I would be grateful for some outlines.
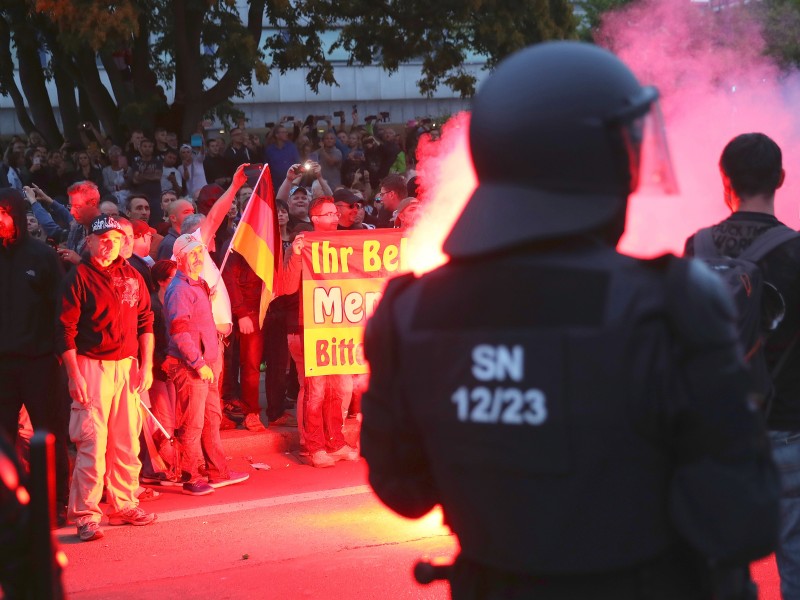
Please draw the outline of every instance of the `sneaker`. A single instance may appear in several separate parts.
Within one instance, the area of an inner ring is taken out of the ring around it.
[[[103,530],[100,527],[99,523],[91,521],[77,527],[77,534],[81,541],[87,542],[103,538],[104,536]]]
[[[229,470],[229,477],[226,479],[213,480],[209,479],[209,484],[211,488],[219,488],[239,483],[245,481],[249,478],[249,474],[235,471]]]
[[[126,509],[109,515],[109,525],[123,525],[127,524],[137,526],[142,526],[150,524],[157,520],[157,515],[154,513],[148,513],[139,507]]]
[[[224,413],[221,418],[220,425],[220,430],[228,430],[237,429],[237,423],[230,419],[229,419]]]
[[[324,450],[320,450],[311,454],[311,462],[314,467],[322,468],[326,467],[330,467],[334,466],[336,461]]]
[[[301,444],[298,452],[299,456],[307,457],[310,456],[310,452],[307,449],[305,445]]]
[[[198,481],[184,483],[182,489],[182,493],[187,495],[198,496],[207,495],[214,492],[214,488],[212,487],[206,482],[202,480],[196,480]]]
[[[297,427],[298,423],[295,417],[288,412],[284,412],[279,418],[269,421],[269,426],[276,427]]]
[[[238,400],[231,401],[225,401],[223,407],[223,415],[237,424],[242,422],[245,416],[245,414],[242,406]]]
[[[237,398],[228,400],[224,400],[224,406],[223,410],[227,413],[229,413],[235,417],[237,416],[243,418],[245,414],[240,400]]]
[[[262,432],[267,429],[261,421],[258,413],[250,413],[245,416],[244,422],[246,429],[252,432]]]
[[[355,461],[359,459],[359,454],[357,450],[345,444],[343,447],[334,452],[328,452],[328,456],[334,460],[340,460]]]

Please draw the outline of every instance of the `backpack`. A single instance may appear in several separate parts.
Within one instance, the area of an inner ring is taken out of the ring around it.
[[[725,282],[732,295],[738,314],[737,330],[751,374],[752,391],[760,396],[764,407],[768,407],[772,392],[772,382],[777,372],[768,370],[763,350],[763,344],[766,336],[777,328],[785,315],[785,303],[782,296],[775,286],[764,280],[762,271],[757,263],[778,246],[799,236],[798,232],[784,225],[779,225],[769,229],[758,237],[736,258],[721,255],[713,241],[711,228],[705,228],[698,231],[694,239],[694,254],[719,275]],[[785,362],[782,357],[779,366]]]

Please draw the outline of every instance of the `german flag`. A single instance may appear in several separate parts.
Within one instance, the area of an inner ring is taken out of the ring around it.
[[[252,194],[245,208],[238,226],[231,241],[230,248],[240,254],[263,282],[259,320],[259,326],[262,326],[268,305],[275,290],[275,278],[280,269],[282,244],[281,246],[272,182],[268,165],[263,165]]]

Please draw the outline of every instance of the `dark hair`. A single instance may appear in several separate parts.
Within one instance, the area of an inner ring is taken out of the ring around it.
[[[154,284],[158,284],[168,279],[171,271],[177,269],[177,263],[172,260],[159,260],[152,265],[151,274]]]
[[[407,195],[407,186],[404,177],[398,174],[390,174],[380,182],[380,187],[384,187],[389,191],[395,192],[399,198],[405,198]]]
[[[276,199],[275,203],[276,205],[276,209],[282,209],[287,212],[288,212],[289,209],[288,204],[286,201],[280,199]]]
[[[758,195],[772,195],[781,183],[782,171],[782,153],[780,147],[769,137],[761,133],[750,133],[740,135],[732,139],[725,147],[720,158],[719,166],[725,175],[729,178],[733,191],[741,198],[746,198]]]

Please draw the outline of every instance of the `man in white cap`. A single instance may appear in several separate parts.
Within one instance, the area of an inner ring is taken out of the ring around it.
[[[148,389],[152,383],[153,323],[149,292],[140,274],[119,255],[124,234],[118,221],[106,215],[99,215],[90,223],[86,247],[89,253],[67,276],[61,301],[56,342],[67,372],[72,403],[69,430],[77,449],[68,510],[68,517],[76,523],[79,538],[84,542],[104,537],[99,525],[103,514],[99,506],[105,483],[107,501],[111,507],[109,525],[146,525],[156,520],[156,516],[139,508],[135,493],[138,488],[141,465],[138,457],[141,417],[138,408],[138,395]]]
[[[247,479],[250,475],[229,470],[219,436],[221,409],[217,382],[221,373],[220,342],[212,311],[209,286],[202,277],[206,251],[204,244],[191,234],[183,234],[176,239],[172,250],[179,268],[166,292],[164,304],[165,316],[169,334],[168,357],[163,365],[175,386],[177,399],[175,436],[179,446],[182,472],[184,476],[183,493],[198,496],[212,493],[214,488],[238,483]],[[201,474],[198,467],[205,455],[208,482]]]

